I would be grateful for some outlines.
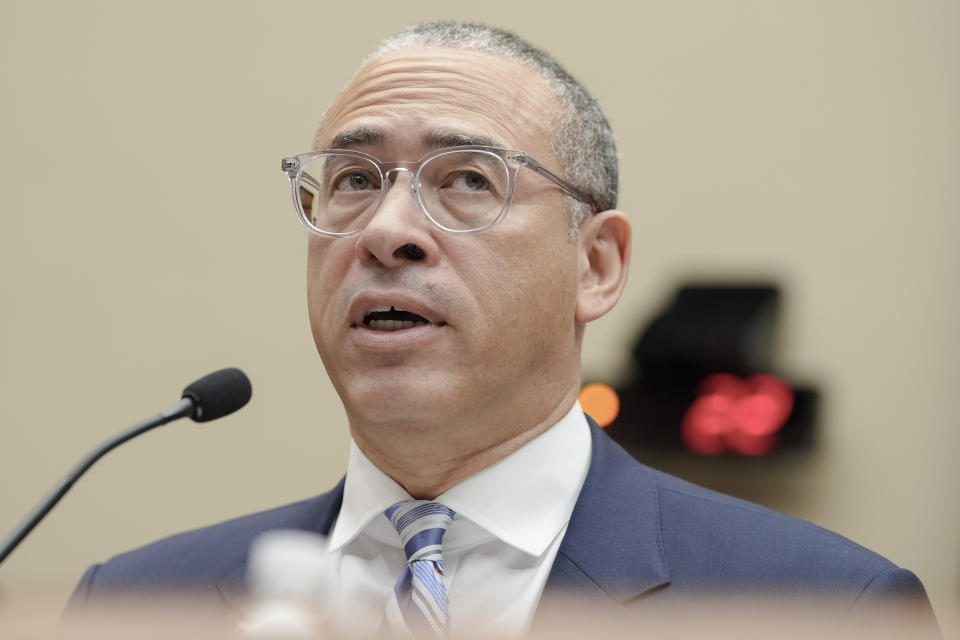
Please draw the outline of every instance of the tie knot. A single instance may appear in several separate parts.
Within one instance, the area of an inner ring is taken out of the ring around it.
[[[399,502],[384,512],[399,535],[408,563],[420,560],[440,560],[441,543],[447,527],[456,516],[455,512],[442,504],[421,500]]]

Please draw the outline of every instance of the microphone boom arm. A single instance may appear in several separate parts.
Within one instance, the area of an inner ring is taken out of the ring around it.
[[[121,444],[145,432],[174,420],[195,415],[196,402],[191,397],[184,397],[178,404],[152,417],[142,421],[106,440],[89,453],[41,500],[27,516],[0,544],[0,564],[9,555],[70,489],[77,480],[96,462],[104,455]]]

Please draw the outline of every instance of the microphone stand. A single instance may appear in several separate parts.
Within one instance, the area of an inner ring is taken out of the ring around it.
[[[8,556],[70,489],[77,480],[98,460],[105,454],[121,444],[145,432],[174,420],[194,415],[196,403],[191,397],[184,397],[178,404],[152,417],[138,423],[105,441],[85,456],[34,508],[27,516],[0,544],[0,564]]]

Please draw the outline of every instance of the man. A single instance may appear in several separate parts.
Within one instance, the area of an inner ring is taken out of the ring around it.
[[[625,214],[615,209],[618,165],[611,131],[595,100],[550,58],[511,34],[481,26],[446,23],[418,26],[384,42],[329,108],[317,133],[315,152],[284,159],[298,215],[311,232],[308,257],[308,307],[316,347],[346,409],[353,441],[346,478],[335,490],[311,500],[170,538],[91,568],[79,585],[73,604],[125,587],[187,587],[219,593],[230,602],[242,590],[249,543],[260,531],[277,528],[305,529],[327,536],[331,561],[329,579],[337,588],[338,631],[374,636],[382,625],[432,634],[520,635],[528,629],[544,593],[574,591],[596,605],[638,608],[691,593],[742,588],[782,594],[828,592],[838,607],[855,610],[892,596],[927,606],[922,587],[914,575],[831,532],[701,489],[640,466],[605,436],[578,406],[580,348],[585,325],[612,309],[624,288],[630,252],[630,226]]]

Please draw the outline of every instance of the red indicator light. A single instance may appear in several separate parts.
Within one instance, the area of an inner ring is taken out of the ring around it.
[[[698,396],[688,409],[682,421],[681,434],[684,442],[690,450],[703,455],[718,455],[727,451],[754,456],[769,453],[776,446],[777,434],[786,422],[793,408],[794,396],[790,387],[776,376],[763,374],[744,379],[728,374],[714,374],[703,380],[698,391]]]

